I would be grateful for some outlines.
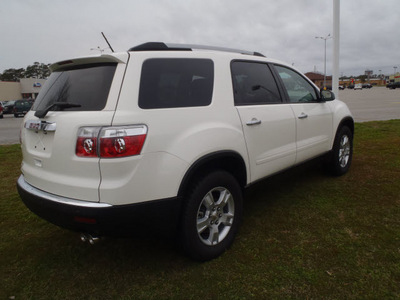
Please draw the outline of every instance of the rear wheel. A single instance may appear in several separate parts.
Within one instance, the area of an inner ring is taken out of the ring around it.
[[[223,171],[214,171],[201,179],[192,189],[188,196],[183,212],[180,234],[181,241],[183,248],[187,255],[197,260],[205,261],[215,258],[222,254],[226,249],[230,247],[238,230],[242,214],[242,191],[237,181],[230,173]]]
[[[328,168],[330,172],[334,175],[339,176],[345,174],[349,170],[351,163],[352,159],[353,147],[353,135],[351,131],[347,126],[342,126],[338,131],[336,135],[330,158],[328,162]]]

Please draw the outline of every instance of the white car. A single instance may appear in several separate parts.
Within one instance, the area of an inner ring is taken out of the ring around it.
[[[85,233],[84,239],[115,234],[127,229],[134,230],[157,223],[177,225],[180,240],[186,253],[194,259],[205,260],[217,257],[231,245],[238,230],[242,214],[243,189],[261,179],[319,156],[325,156],[327,165],[334,175],[342,175],[348,171],[352,158],[354,122],[348,107],[329,91],[321,91],[301,73],[289,65],[252,52],[202,46],[155,43],[146,43],[121,53],[104,54],[94,57],[70,59],[51,65],[52,74],[41,91],[31,111],[26,114],[21,135],[23,156],[22,174],[18,180],[18,189],[23,202],[36,214],[57,225]]]
[[[355,84],[354,89],[355,90],[360,89],[358,90],[362,90],[362,84]]]

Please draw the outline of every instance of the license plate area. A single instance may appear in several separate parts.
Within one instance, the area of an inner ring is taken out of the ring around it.
[[[41,131],[46,132],[52,132],[56,131],[56,123],[52,123],[44,121],[38,120],[29,120],[25,122],[24,127],[25,128],[29,130],[32,130],[37,132]]]

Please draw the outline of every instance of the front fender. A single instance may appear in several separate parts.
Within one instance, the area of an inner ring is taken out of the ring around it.
[[[353,133],[354,135],[354,120],[350,110],[349,109],[347,105],[343,102],[339,100],[335,100],[330,102],[329,101],[333,115],[333,127],[331,149],[333,146],[334,138],[339,128],[340,128],[345,125],[348,126]]]

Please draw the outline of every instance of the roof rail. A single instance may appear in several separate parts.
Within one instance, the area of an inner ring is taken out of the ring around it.
[[[203,50],[208,50],[228,52],[250,55],[265,57],[264,55],[258,52],[252,52],[244,50],[233,49],[229,48],[209,46],[202,45],[184,44],[178,44],[158,42],[148,42],[131,48],[127,51],[182,51]]]

